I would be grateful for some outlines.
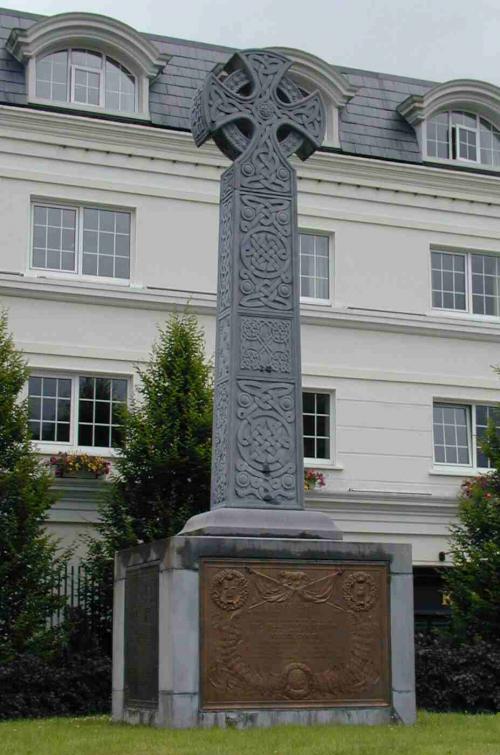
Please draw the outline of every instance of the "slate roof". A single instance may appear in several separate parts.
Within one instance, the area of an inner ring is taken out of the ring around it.
[[[340,113],[340,141],[342,151],[349,154],[390,159],[406,162],[421,162],[421,156],[414,130],[399,114],[395,108],[410,95],[423,93],[434,86],[435,82],[424,81],[339,66],[332,66],[356,88],[356,94]],[[150,90],[150,110],[152,123],[156,126],[182,130],[190,130],[189,116],[192,97],[207,73],[219,62],[223,62],[234,52],[229,48],[154,35],[145,34],[162,52],[172,56],[163,72],[152,84]],[[27,28],[44,17],[27,13],[0,9],[0,104],[27,105],[24,69],[4,48],[12,28]]]

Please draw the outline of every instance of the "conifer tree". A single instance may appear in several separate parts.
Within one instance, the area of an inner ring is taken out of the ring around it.
[[[21,399],[22,390],[28,376],[28,369],[22,354],[16,350],[12,336],[8,333],[7,313],[0,313],[0,662],[3,663],[26,652],[41,654],[50,652],[55,636],[48,628],[48,619],[59,603],[54,591],[59,561],[56,551],[57,545],[46,532],[47,513],[55,499],[50,491],[50,477],[31,447],[26,402]]]
[[[123,414],[122,436],[119,443],[120,453],[115,462],[116,471],[100,505],[99,539],[90,542],[87,568],[92,576],[92,585],[100,585],[98,610],[105,618],[104,645],[109,649],[111,624],[113,556],[119,549],[173,535],[180,531],[190,516],[208,509],[210,504],[211,431],[212,423],[212,369],[205,357],[203,334],[194,315],[176,315],[170,317],[165,327],[160,329],[148,363],[138,371],[139,380],[137,400]]]
[[[477,637],[496,642],[500,641],[500,434],[495,423],[491,419],[482,445],[483,451],[490,460],[491,471],[465,481],[459,503],[458,522],[452,526],[451,551],[454,566],[445,573],[446,588],[451,599],[452,617],[452,629],[457,636],[464,639]],[[500,419],[500,408],[497,413]]]

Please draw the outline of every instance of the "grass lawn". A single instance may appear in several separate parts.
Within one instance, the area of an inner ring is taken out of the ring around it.
[[[500,715],[474,715],[420,713],[417,725],[413,727],[392,726],[382,727],[332,726],[302,727],[288,726],[265,730],[195,730],[177,731],[153,729],[111,723],[107,717],[62,718],[37,720],[24,720],[0,723],[0,755],[386,755],[393,753],[400,755],[500,755]]]

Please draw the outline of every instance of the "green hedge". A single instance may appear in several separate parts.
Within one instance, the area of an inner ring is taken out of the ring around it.
[[[497,643],[478,639],[460,643],[443,632],[439,633],[416,634],[415,644],[417,704],[419,708],[436,711],[493,712],[500,711],[500,637]]]
[[[101,655],[86,655],[76,654],[69,657],[56,659],[49,661],[33,656],[27,655],[0,666],[0,719],[31,718],[72,715],[83,715],[109,712],[111,704],[111,662],[108,657]]]

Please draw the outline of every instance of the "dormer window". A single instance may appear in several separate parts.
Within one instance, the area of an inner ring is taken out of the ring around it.
[[[41,106],[57,105],[81,113],[85,111],[132,117],[136,119],[149,120],[149,86],[162,70],[169,57],[160,52],[153,42],[124,23],[108,17],[86,13],[66,13],[39,20],[27,29],[13,29],[7,41],[7,50],[26,67],[27,96],[28,102]]]
[[[437,114],[428,119],[426,124],[427,136],[427,156],[432,158],[456,160],[494,166],[500,166],[500,131],[488,121],[473,113],[461,111],[445,111]]]
[[[103,108],[109,111],[132,113],[136,111],[136,87],[135,78],[124,66],[102,53],[81,49],[70,49],[52,53],[38,59],[36,63],[36,98],[58,102],[67,102]]]

